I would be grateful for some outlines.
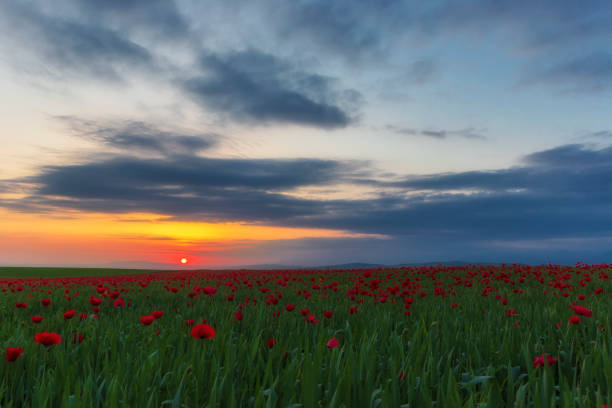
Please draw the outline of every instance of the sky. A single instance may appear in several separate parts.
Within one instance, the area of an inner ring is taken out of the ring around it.
[[[532,0],[466,1],[267,0],[233,1],[157,0],[55,1],[7,0],[0,3],[0,265],[205,268],[268,264],[312,266],[356,262],[389,264],[452,261],[528,263],[612,262],[612,4],[608,1]]]

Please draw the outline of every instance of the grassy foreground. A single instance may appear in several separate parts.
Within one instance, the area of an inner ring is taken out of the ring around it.
[[[163,273],[108,277],[0,280],[0,340],[5,348],[23,348],[16,361],[0,361],[0,406],[41,407],[383,407],[601,407],[612,402],[611,271],[608,265],[567,267],[514,265],[510,266],[435,267],[337,271],[259,271]],[[33,340],[41,331],[61,335],[59,344],[45,346]],[[204,321],[216,332],[212,338],[194,338],[191,331]],[[164,313],[147,325],[140,319],[156,311]],[[32,322],[32,316],[42,316],[41,323]]]
[[[51,278],[74,277],[107,276],[113,276],[139,274],[150,274],[162,271],[138,269],[124,269],[102,268],[71,268],[49,267],[0,267],[0,278]]]

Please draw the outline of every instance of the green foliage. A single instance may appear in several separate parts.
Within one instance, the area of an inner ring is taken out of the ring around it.
[[[433,274],[447,291],[446,296],[433,296],[432,277],[425,275],[412,286],[414,303],[406,309],[402,294],[389,295],[385,302],[379,302],[380,295],[358,294],[353,301],[347,293],[362,276],[362,271],[329,273],[303,272],[284,287],[274,285],[281,272],[265,284],[281,294],[278,304],[265,305],[266,296],[257,290],[264,275],[241,276],[234,292],[226,284],[228,276],[183,277],[179,279],[148,277],[148,287],[138,286],[139,277],[132,281],[100,281],[108,290],[99,295],[94,281],[30,281],[18,292],[15,283],[0,283],[0,343],[3,347],[23,347],[23,355],[13,362],[0,361],[0,406],[41,407],[336,407],[599,407],[612,402],[611,280],[594,278],[586,288],[575,284],[581,275],[571,276],[572,291],[570,299],[559,296],[559,291],[532,278],[516,285],[492,278],[486,284],[473,277],[474,286],[454,285],[451,275],[467,275],[469,268]],[[382,280],[383,291],[408,277],[420,276],[414,271],[380,270],[362,281]],[[199,323],[203,319],[217,331],[214,339],[191,338],[187,318]],[[587,298],[578,302],[594,312],[592,317],[584,317],[578,326],[567,323],[573,313],[569,306],[582,292]],[[63,336],[60,345],[46,347],[33,341],[36,332],[53,331]],[[186,295],[194,285],[218,287],[213,297],[200,293],[192,299]],[[140,323],[139,317],[162,309],[164,315],[148,327]],[[559,359],[554,364],[534,367],[534,356],[549,355]],[[97,319],[93,318],[89,296],[104,297]],[[320,286],[337,281],[337,291],[311,289],[313,277]],[[256,306],[250,301],[242,307],[243,321],[237,321],[233,316],[246,297],[258,299]],[[117,289],[126,306],[114,307],[108,293]],[[299,311],[307,307],[319,322],[307,323]],[[63,311],[77,309],[76,317],[65,321]],[[325,344],[334,336],[340,345],[330,350]],[[75,332],[84,334],[83,343],[72,343]],[[31,315],[45,316],[41,324],[31,323]],[[333,318],[323,318],[323,310],[333,310]],[[309,299],[297,291],[307,288],[312,294]],[[278,342],[270,349],[265,344],[270,337]],[[41,306],[41,298],[52,299],[49,307]],[[290,313],[283,309],[289,302],[297,308]],[[27,308],[15,308],[16,301],[29,303]],[[593,295],[593,287],[603,287],[603,294]],[[482,297],[484,287],[492,287],[492,292]],[[168,290],[167,285],[179,288],[178,294]],[[243,284],[244,279],[254,283],[253,289]],[[80,312],[88,313],[88,319],[79,320]],[[353,306],[360,308],[356,314],[348,313]],[[504,306],[496,295],[509,300]],[[517,315],[506,315],[511,307]],[[385,280],[387,273],[397,274]],[[235,300],[226,300],[231,292]]]
[[[49,267],[0,267],[0,278],[36,278],[71,277],[102,276],[141,274],[163,273],[168,271],[162,271],[138,269],[122,269],[100,268],[71,268]]]

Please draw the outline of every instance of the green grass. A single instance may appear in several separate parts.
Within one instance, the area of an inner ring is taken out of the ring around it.
[[[326,272],[290,273],[287,287],[275,284],[284,274],[272,271],[269,275],[243,273],[237,276],[234,301],[228,301],[230,275],[185,273],[152,281],[143,289],[136,281],[104,280],[109,291],[128,289],[120,295],[127,301],[124,308],[114,308],[111,300],[105,298],[97,319],[78,320],[78,312],[91,313],[90,296],[98,296],[95,279],[58,284],[54,281],[34,283],[20,291],[0,293],[0,341],[4,347],[24,347],[24,354],[15,362],[0,361],[0,406],[30,407],[308,407],[599,407],[612,402],[611,280],[598,279],[596,270],[585,287],[578,285],[580,274],[573,274],[568,282],[573,285],[572,297],[564,298],[548,284],[556,279],[543,273],[544,284],[530,277],[523,284],[511,285],[502,280],[473,277],[474,287],[456,286],[456,295],[433,296],[434,281],[441,281],[449,294],[454,275],[466,276],[468,268],[420,276],[416,270],[405,272],[380,271],[365,279],[360,272]],[[361,277],[363,290],[369,290],[372,280],[380,280],[382,289],[401,284],[407,276],[415,283],[414,303],[406,316],[401,294],[391,295],[381,304],[379,295],[356,294],[360,304],[346,295]],[[217,330],[215,339],[192,339],[186,319],[205,320]],[[570,305],[580,292],[589,296],[578,303],[593,310],[593,317],[583,317],[580,325],[569,325]],[[44,329],[62,334],[63,343],[48,349],[32,340],[35,333]],[[214,296],[187,297],[193,286],[220,285]],[[543,353],[560,359],[550,367],[533,367],[533,357]],[[161,309],[165,315],[150,326],[142,326],[139,317]],[[244,320],[236,321],[234,317],[240,303],[247,297],[259,299],[243,307]],[[299,311],[306,307],[319,319],[317,325],[305,322]],[[283,293],[277,305],[265,305],[265,295],[277,291]],[[319,287],[337,281],[339,290],[312,288],[314,278]],[[86,339],[78,345],[71,342],[73,333],[83,333]],[[330,350],[325,345],[333,336],[339,340],[339,347]],[[30,315],[42,315],[45,319],[39,326],[30,322]],[[63,311],[77,309],[75,319],[64,320]],[[45,309],[39,299],[50,297],[52,305]],[[264,343],[274,337],[278,343],[270,350]],[[489,285],[494,292],[483,298],[482,290]],[[14,308],[17,301],[28,302],[26,309]],[[333,310],[333,318],[323,318],[323,310]],[[68,285],[72,300],[65,299],[64,285]],[[286,312],[285,304],[296,304],[294,312]],[[596,287],[603,287],[604,294],[591,295]],[[261,293],[257,281],[272,291]],[[518,311],[516,316],[506,316],[508,308]],[[357,305],[358,313],[351,315],[348,308]],[[313,293],[307,300],[298,289]],[[509,299],[505,306],[495,295]],[[168,290],[170,286],[180,290],[176,294]],[[523,294],[512,292],[521,287]]]
[[[164,273],[170,271],[155,270],[133,269],[101,268],[83,268],[61,267],[0,267],[0,278],[47,278],[105,276],[139,274]]]

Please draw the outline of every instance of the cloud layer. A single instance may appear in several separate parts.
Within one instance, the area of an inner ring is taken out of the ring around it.
[[[351,122],[350,115],[339,106],[340,97],[334,94],[331,79],[320,75],[306,73],[298,71],[289,63],[271,55],[254,50],[235,52],[224,55],[209,54],[201,57],[201,68],[206,72],[202,75],[193,77],[184,81],[182,85],[185,91],[198,103],[211,110],[225,113],[238,120],[266,123],[270,122],[291,123],[329,128],[344,127]],[[347,90],[342,95],[351,95],[355,101],[359,96],[359,92]]]
[[[0,21],[12,30],[11,38],[22,41],[28,45],[24,50],[29,56],[28,65],[35,65],[29,69],[59,77],[77,77],[86,79],[91,77],[119,83],[123,80],[123,71],[137,67],[144,69],[155,60],[148,49],[132,41],[123,34],[111,28],[96,24],[90,24],[68,18],[52,16],[21,4],[15,5],[9,2],[0,7],[4,15]]]
[[[79,164],[43,166],[38,174],[19,180],[20,186],[29,186],[29,196],[19,200],[4,199],[0,204],[13,209],[30,212],[69,209],[111,213],[132,212],[151,212],[176,218],[203,221],[240,221],[261,224],[337,229],[360,233],[381,234],[397,238],[416,237],[431,244],[459,239],[466,243],[488,242],[492,239],[512,241],[524,239],[571,239],[612,236],[612,193],[608,187],[612,176],[612,147],[596,149],[575,143],[526,155],[516,166],[498,170],[387,177],[378,177],[368,163],[317,159],[228,159],[205,157],[187,153],[154,158],[119,153]],[[299,188],[360,184],[379,192],[376,197],[367,199],[310,199],[294,194]],[[130,147],[148,150],[159,142],[158,136],[139,132],[137,142],[130,142]],[[124,132],[105,130],[101,142],[125,145]]]
[[[211,148],[217,144],[221,136],[209,133],[201,135],[187,134],[159,129],[158,127],[139,121],[112,120],[102,122],[82,119],[69,116],[63,116],[55,118],[67,125],[78,137],[96,142],[125,153],[138,154],[156,154],[164,156],[183,155],[192,155]]]

